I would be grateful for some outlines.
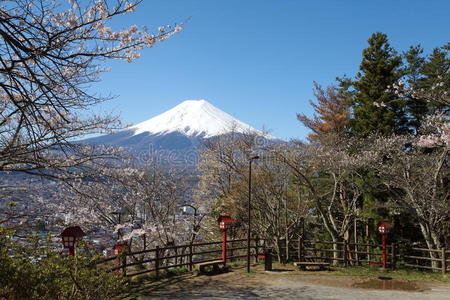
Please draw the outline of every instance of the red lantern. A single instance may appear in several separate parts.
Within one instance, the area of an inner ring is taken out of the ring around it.
[[[82,229],[78,226],[71,226],[73,227],[68,227],[65,229],[63,231],[60,235],[62,238],[64,248],[68,248],[69,250],[69,255],[74,256],[75,254],[75,248],[78,241],[80,241],[85,234]]]
[[[380,221],[377,226],[380,234],[381,234],[382,244],[382,266],[385,270],[387,267],[387,252],[386,254],[387,246],[387,235],[392,227],[393,227],[391,223],[384,221]]]
[[[229,216],[221,216],[218,218],[219,228],[223,230],[227,229],[227,225],[232,223],[233,221],[234,223],[234,219],[233,219]]]
[[[224,263],[224,265],[226,264],[227,246],[227,230],[228,224],[230,224],[235,221],[229,216],[220,216],[218,219],[219,227],[222,231],[222,259]]]
[[[126,249],[127,245],[126,243],[118,243],[113,246],[114,254],[116,256],[120,255],[121,252]]]
[[[392,224],[388,222],[384,221],[382,221],[377,224],[378,229],[379,233],[383,235],[384,234],[388,234],[391,228],[392,228]]]
[[[121,266],[121,259],[120,254],[127,249],[128,245],[124,242],[119,242],[113,246],[114,255],[116,256],[116,266],[119,267]],[[119,276],[120,272],[120,271],[118,268],[116,271],[116,276]]]

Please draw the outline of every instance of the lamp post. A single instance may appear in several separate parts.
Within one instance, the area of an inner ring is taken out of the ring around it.
[[[118,224],[121,224],[121,211],[114,211],[109,214],[116,216],[115,215],[119,216],[118,217]],[[121,237],[121,229],[118,229],[117,232],[117,236],[119,240]]]
[[[224,266],[226,266],[227,256],[227,231],[228,227],[235,221],[229,216],[219,216],[218,220],[219,226],[219,227],[222,231],[222,259]]]
[[[392,228],[392,224],[389,224],[391,223],[384,221],[382,221],[378,223],[378,230],[381,235],[382,245],[382,268],[385,269],[387,268],[387,235]]]
[[[250,273],[250,247],[251,227],[251,187],[252,181],[251,183],[252,173],[252,161],[260,158],[257,154],[256,156],[249,158],[249,167],[248,188],[248,221],[247,242],[247,272]]]
[[[81,239],[85,234],[82,229],[78,226],[71,226],[73,227],[68,227],[62,231],[63,232],[59,235],[61,236],[64,248],[68,248],[69,250],[69,255],[71,256],[75,256],[75,249],[76,245]]]

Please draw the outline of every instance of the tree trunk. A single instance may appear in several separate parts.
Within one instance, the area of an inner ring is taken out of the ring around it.
[[[285,262],[288,262],[290,258],[289,255],[289,247],[290,243],[289,239],[288,230],[286,227],[285,238],[286,243],[285,241],[286,246],[285,253]]]
[[[280,264],[281,262],[281,252],[280,241],[278,237],[276,237],[275,240],[275,245],[277,253],[278,261]]]
[[[338,243],[339,241],[340,240],[335,237],[332,236],[333,244],[333,259],[332,264],[333,266],[337,266],[339,262],[340,255],[339,250],[339,245]]]
[[[437,250],[439,249],[435,243],[435,242],[432,237],[432,233],[431,232],[430,227],[427,223],[423,222],[420,222],[419,224],[426,243],[428,248],[429,249],[433,249]],[[429,250],[429,254],[430,258],[438,259],[439,258],[439,254],[435,252]],[[439,268],[439,262],[437,261],[431,261],[431,266],[434,268]],[[436,271],[438,270],[434,270],[432,271]]]
[[[347,248],[345,253],[347,253],[347,261],[348,261],[350,265],[352,265],[354,264],[350,246],[349,243],[351,242],[350,237],[350,230],[349,230],[347,225],[350,223],[346,221],[345,224],[346,222],[345,228],[347,228],[347,229],[344,233],[343,240],[346,241]]]

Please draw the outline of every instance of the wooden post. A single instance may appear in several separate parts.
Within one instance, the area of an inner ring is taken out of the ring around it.
[[[299,262],[302,262],[304,260],[303,255],[304,257],[303,250],[303,234],[299,239],[299,255],[298,253],[299,258]]]
[[[127,260],[126,249],[123,254],[122,252],[123,257],[122,260],[122,276],[125,277],[126,275],[126,268]]]
[[[258,257],[259,251],[259,239],[257,238],[255,238],[255,260],[257,264],[259,261]]]
[[[397,244],[393,243],[391,245],[391,269],[394,270],[395,270],[396,266],[396,245]]]
[[[146,235],[144,234],[142,235],[143,239],[143,249],[146,250],[147,248],[147,242]]]
[[[177,264],[177,259],[179,258],[178,255],[178,248],[173,248],[174,254],[175,252],[174,264]],[[170,251],[169,254],[170,256]]]
[[[367,218],[366,223],[366,241],[365,241],[367,244],[366,248],[368,265],[370,266],[371,256],[371,246],[369,244],[369,221]]]
[[[268,248],[265,247],[267,246],[266,243],[266,239],[263,239],[262,248],[262,249],[265,255],[266,251],[264,250]]]
[[[343,246],[343,261],[344,267],[347,267],[348,266],[348,262],[347,257],[348,257],[347,252],[347,248],[348,242],[345,240],[344,239]]]
[[[441,254],[442,258],[442,273],[445,274],[446,272],[447,265],[446,264],[446,249],[444,248],[442,248],[442,256]]]
[[[191,273],[193,269],[193,246],[191,243],[189,246],[189,269]]]
[[[226,265],[227,249],[227,231],[226,227],[222,229],[222,240],[221,257],[222,261],[224,261],[224,265]]]
[[[382,233],[384,234],[381,234],[382,246],[382,268],[385,269],[387,268],[387,237],[386,239],[387,234],[386,233]]]
[[[235,246],[236,244],[234,240],[233,235],[230,241],[231,245],[231,249],[229,251],[229,256],[232,257],[234,256],[234,250],[232,250]],[[230,262],[236,260],[234,259],[230,259]]]
[[[160,255],[160,251],[159,246],[156,246],[155,251],[155,272],[156,280],[160,279],[159,278],[159,273],[160,261],[159,257]]]
[[[357,220],[358,219],[354,218],[354,241],[355,245],[354,246],[356,262],[359,267],[359,258],[358,249],[357,242],[358,244],[357,233]]]
[[[303,245],[305,234],[305,221],[304,217],[301,217],[301,235],[299,241],[300,245],[299,246],[299,260],[301,263],[304,259],[303,249]]]

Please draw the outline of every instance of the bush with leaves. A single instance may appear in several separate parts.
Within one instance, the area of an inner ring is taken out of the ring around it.
[[[13,239],[13,232],[0,229],[0,285],[0,299],[110,299],[121,293],[124,287],[123,281],[112,273],[108,273],[95,267],[95,261],[99,258],[90,252],[86,244],[81,245],[76,257],[63,257],[60,252],[53,250],[50,238],[44,240],[34,237],[27,240],[26,246],[17,244]]]

